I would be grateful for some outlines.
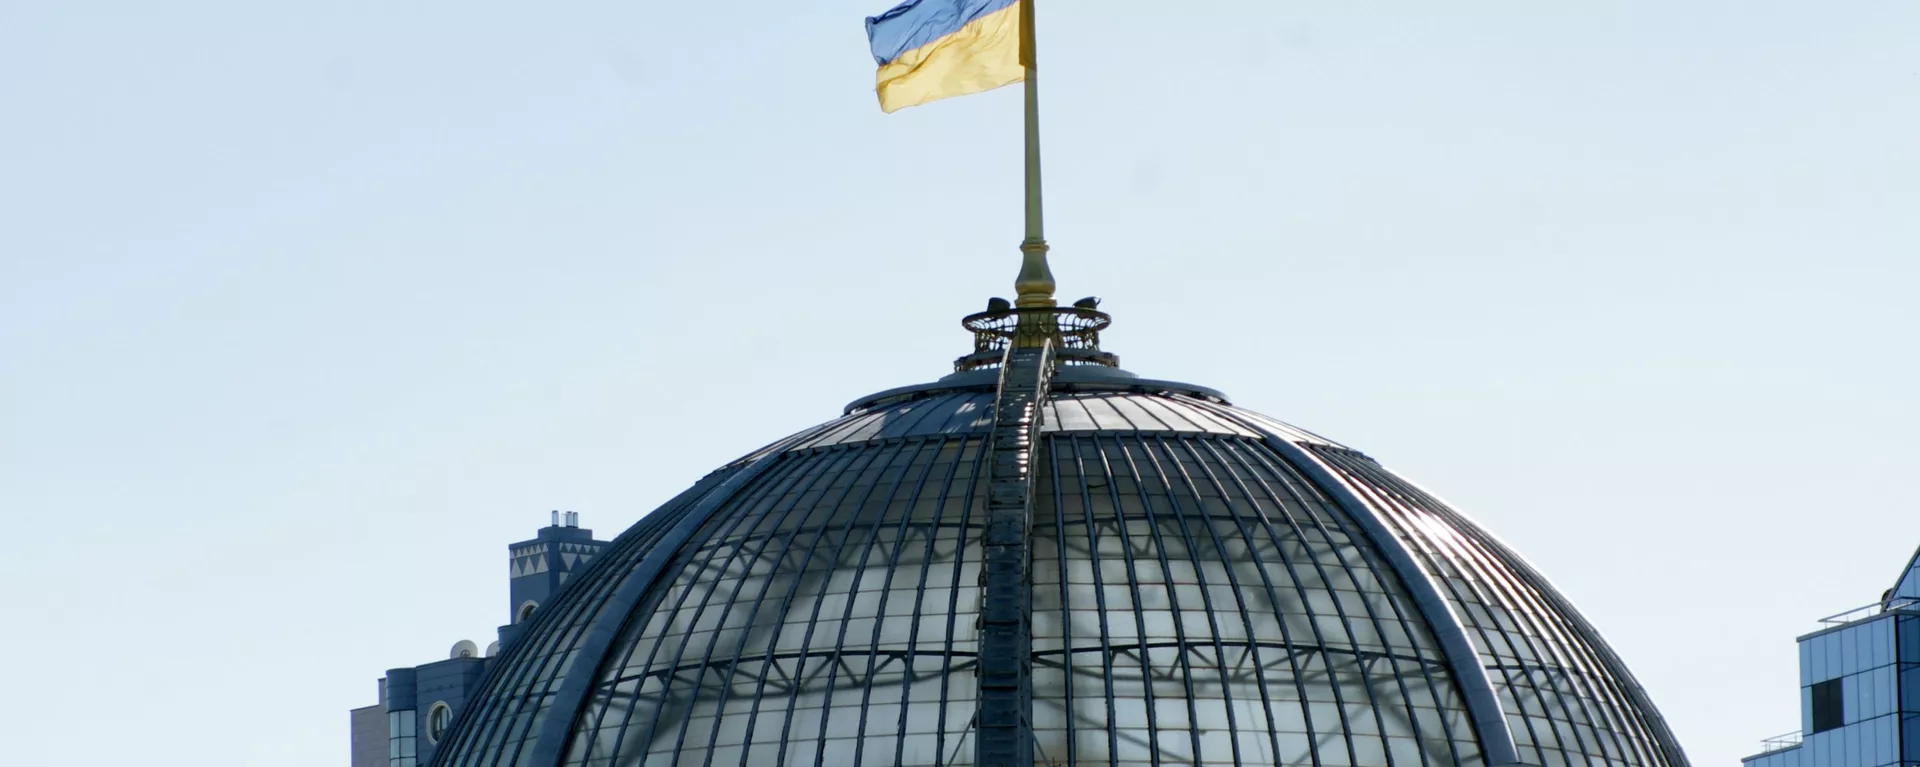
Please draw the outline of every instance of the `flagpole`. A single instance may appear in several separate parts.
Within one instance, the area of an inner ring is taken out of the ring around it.
[[[1016,305],[1022,307],[1049,307],[1057,305],[1054,299],[1055,282],[1047,262],[1048,246],[1044,238],[1043,227],[1036,68],[1036,37],[1034,29],[1034,0],[1019,0],[1021,4],[1020,17],[1020,44],[1021,63],[1024,69],[1025,169],[1025,237],[1020,248],[1023,256],[1021,269],[1016,279]]]

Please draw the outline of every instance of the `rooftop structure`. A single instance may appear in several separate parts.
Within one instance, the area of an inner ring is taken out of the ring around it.
[[[467,705],[502,644],[513,641],[545,601],[556,595],[573,576],[583,571],[608,543],[594,538],[591,530],[579,527],[579,516],[573,511],[551,511],[551,525],[540,529],[534,538],[509,545],[508,623],[499,627],[498,638],[483,650],[471,639],[454,642],[446,659],[416,666],[390,669],[379,681],[376,703],[350,711],[351,767],[409,767],[426,762]]]
[[[1875,767],[1920,763],[1920,551],[1907,563],[1895,585],[1873,603],[1820,619],[1820,628],[1799,638],[1801,724],[1796,730],[1762,740],[1760,753],[1742,759],[1744,767]]]
[[[1235,406],[1219,390],[1128,373],[1098,340],[1112,319],[1091,300],[1059,308],[1046,301],[999,301],[963,320],[974,344],[942,379],[857,398],[840,416],[762,447],[714,471],[622,533],[506,643],[448,732],[435,740],[432,765],[465,766],[759,765],[1188,764],[1430,767],[1503,764],[1686,766],[1687,759],[1644,690],[1592,626],[1528,563],[1464,515],[1356,449]]]

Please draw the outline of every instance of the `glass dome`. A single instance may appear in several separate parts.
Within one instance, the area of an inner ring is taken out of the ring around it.
[[[803,765],[1168,764],[1434,767],[1441,765],[1687,765],[1684,755],[1640,686],[1592,627],[1530,565],[1458,512],[1356,450],[1231,405],[1215,390],[1132,376],[1097,351],[1021,363],[989,339],[941,382],[885,392],[851,404],[842,417],[794,435],[720,468],[634,525],[528,623],[491,666],[481,691],[437,750],[432,764],[470,766]],[[1020,373],[1040,372],[1021,411]]]

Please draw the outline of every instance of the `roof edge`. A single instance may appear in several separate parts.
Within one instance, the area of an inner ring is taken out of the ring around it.
[[[1126,391],[1143,393],[1172,392],[1196,397],[1223,405],[1232,405],[1225,392],[1199,385],[1174,381],[1144,378],[1123,369],[1089,365],[1065,365],[1058,368],[1052,376],[1050,390],[1071,392]],[[998,368],[982,368],[948,375],[932,382],[891,388],[870,394],[852,401],[843,408],[842,415],[850,415],[864,410],[939,393],[962,391],[992,392],[997,390]]]

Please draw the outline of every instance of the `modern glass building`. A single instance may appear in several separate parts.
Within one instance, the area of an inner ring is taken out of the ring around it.
[[[1744,767],[1874,767],[1920,763],[1920,553],[1915,553],[1893,587],[1872,604],[1822,619],[1822,629],[1799,638],[1801,721],[1798,730],[1764,740],[1762,753],[1742,759]]]
[[[1686,757],[1642,687],[1597,632],[1529,563],[1455,509],[1356,449],[1241,408],[1216,389],[1127,373],[1098,341],[1111,319],[1089,299],[1069,308],[1021,297],[965,319],[974,347],[940,380],[859,397],[834,419],[769,444],[711,472],[606,545],[509,638],[431,749],[431,765],[470,767],[861,765],[1298,765],[1302,767],[1423,767],[1526,764],[1686,767]]]

